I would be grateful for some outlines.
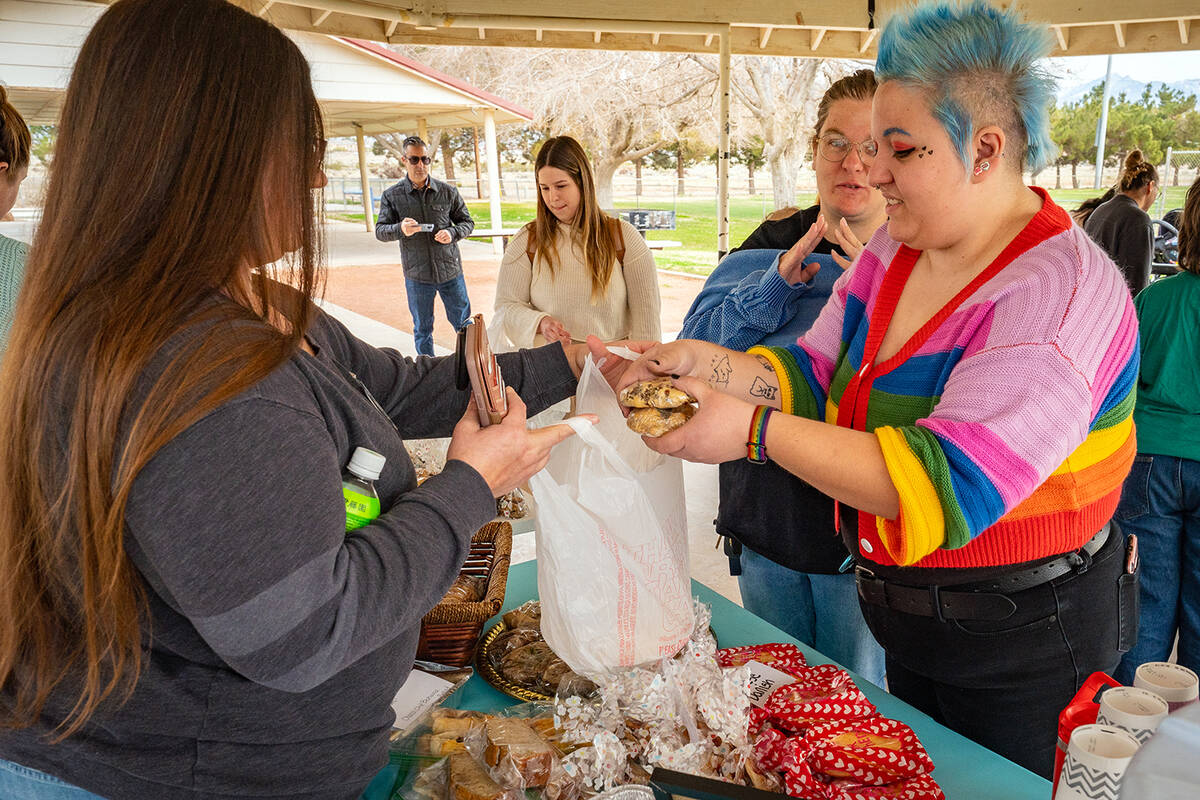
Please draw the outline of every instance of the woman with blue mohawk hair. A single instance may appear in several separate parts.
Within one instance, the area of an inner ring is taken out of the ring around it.
[[[885,649],[889,690],[943,723],[1043,776],[1051,776],[1058,714],[1092,671],[1113,669],[1136,635],[1136,574],[1126,565],[1126,539],[1110,521],[1136,450],[1131,417],[1138,363],[1136,317],[1120,273],[1108,257],[1043,190],[1023,184],[1023,170],[1041,167],[1051,156],[1047,114],[1052,87],[1035,63],[1051,49],[1047,31],[983,2],[926,5],[892,19],[881,34],[871,129],[878,150],[867,177],[884,196],[889,218],[838,282],[819,318],[797,344],[735,352],[704,342],[683,340],[651,348],[621,376],[621,384],[664,373],[699,400],[699,411],[680,429],[647,443],[654,449],[698,461],[772,460],[841,503],[841,533],[854,559],[861,605],[869,627]]]

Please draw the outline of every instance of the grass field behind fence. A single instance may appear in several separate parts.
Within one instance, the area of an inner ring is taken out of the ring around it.
[[[676,209],[676,230],[647,231],[646,238],[680,242],[682,246],[653,251],[658,267],[707,276],[716,263],[716,203],[713,197],[697,198],[683,197],[674,202],[642,202],[642,207]],[[754,230],[773,206],[769,195],[730,198],[730,247],[737,246]],[[533,201],[519,203],[502,202],[502,227],[517,228],[533,219],[536,207]],[[1071,210],[1081,201],[1097,194],[1094,189],[1049,190],[1056,202]],[[467,201],[468,207],[478,229],[492,228],[489,204],[485,201]],[[1187,186],[1167,187],[1165,210],[1182,207]],[[362,222],[362,213],[329,213],[331,218]],[[803,208],[815,202],[813,193],[798,196],[797,205]],[[637,207],[633,200],[618,200],[615,205],[620,209]]]

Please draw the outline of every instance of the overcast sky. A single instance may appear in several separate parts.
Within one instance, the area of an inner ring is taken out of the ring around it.
[[[1159,81],[1168,82],[1200,78],[1200,51],[1184,51],[1180,52],[1118,54],[1113,56],[1113,74],[1126,76],[1139,81]],[[1051,59],[1056,70],[1061,70],[1063,78],[1073,83],[1086,82],[1093,79],[1104,79],[1107,56],[1077,56]]]

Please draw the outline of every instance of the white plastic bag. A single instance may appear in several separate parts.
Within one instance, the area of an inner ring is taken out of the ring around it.
[[[578,418],[566,420],[578,433],[554,449],[547,467],[530,480],[538,515],[537,552],[542,634],[555,653],[580,674],[593,674],[675,655],[688,640],[693,624],[687,544],[687,523],[681,462],[651,451],[624,423],[615,395],[589,357],[577,392],[577,412],[598,414],[600,421],[595,427]]]

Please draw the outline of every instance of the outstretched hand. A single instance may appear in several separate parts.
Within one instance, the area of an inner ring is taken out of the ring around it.
[[[484,428],[480,426],[475,399],[471,396],[464,414],[455,427],[446,459],[455,459],[463,461],[475,469],[487,483],[494,496],[498,497],[523,484],[546,465],[553,447],[573,434],[573,429],[566,425],[558,424],[530,430],[526,426],[526,406],[512,387],[506,387],[508,411],[500,423]],[[599,421],[595,415],[586,415],[593,422]]]
[[[693,462],[715,464],[746,456],[746,442],[750,423],[755,407],[751,404],[713,388],[699,378],[682,377],[672,381],[675,385],[697,399],[697,410],[694,416],[679,428],[660,437],[643,437],[643,441],[654,451]]]

